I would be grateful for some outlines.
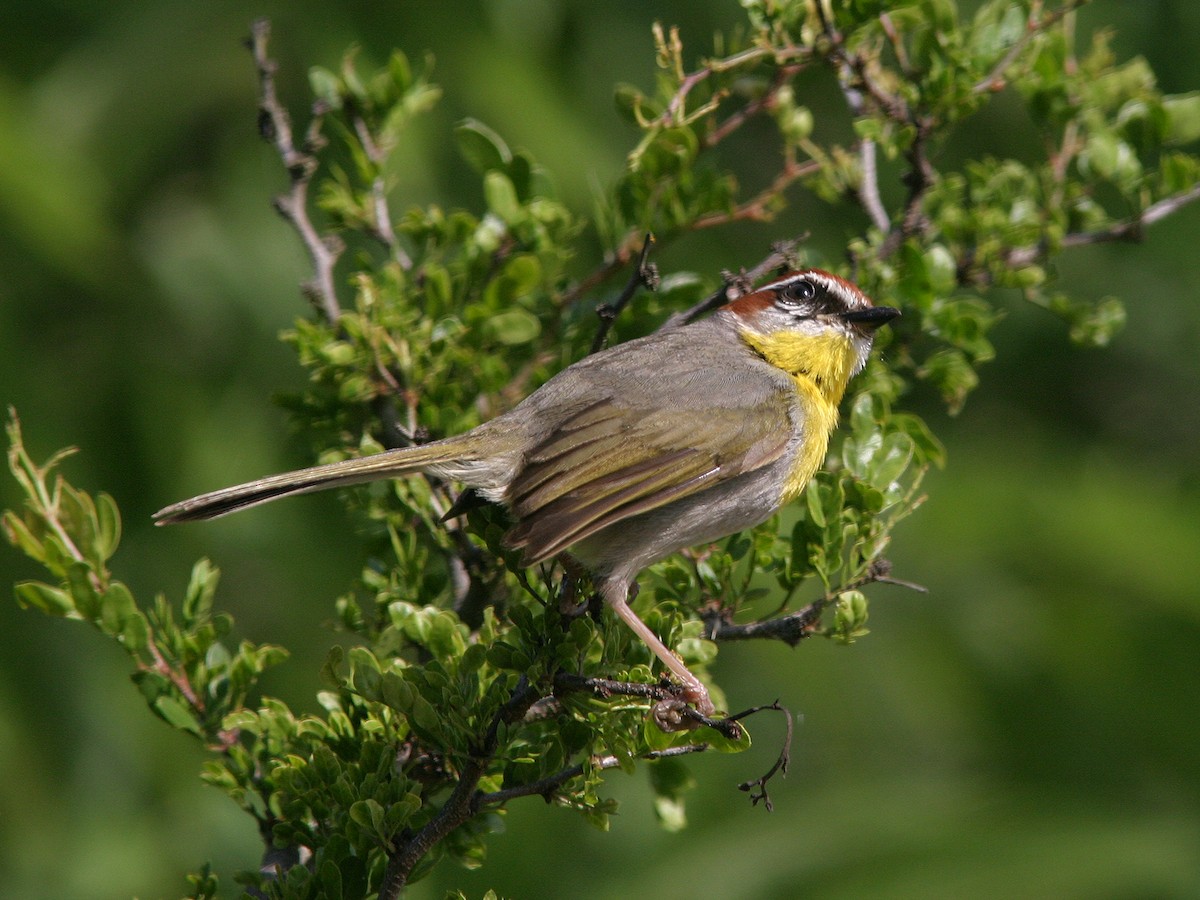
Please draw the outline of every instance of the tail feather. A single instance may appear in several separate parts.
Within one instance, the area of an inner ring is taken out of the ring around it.
[[[470,448],[464,436],[415,447],[401,448],[365,457],[350,459],[276,475],[200,495],[166,507],[153,515],[157,525],[164,525],[219,517],[283,497],[416,473],[430,467],[471,459]]]

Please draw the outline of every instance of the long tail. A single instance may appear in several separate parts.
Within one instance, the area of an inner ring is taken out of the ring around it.
[[[396,449],[365,457],[350,459],[280,474],[200,495],[166,507],[153,515],[157,525],[164,525],[219,517],[283,497],[415,473],[428,468],[442,466],[453,467],[455,463],[468,463],[477,458],[473,453],[474,442],[469,434],[419,446]]]

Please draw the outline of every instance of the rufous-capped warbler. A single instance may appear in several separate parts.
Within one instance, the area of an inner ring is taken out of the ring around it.
[[[666,329],[586,357],[557,374],[511,410],[459,436],[277,475],[209,493],[167,507],[154,516],[160,524],[215,517],[288,495],[421,472],[461,482],[509,508],[516,522],[505,540],[532,565],[566,552],[589,572],[602,597],[683,683],[684,697],[706,716],[714,711],[706,688],[627,605],[631,586],[641,569],[681,549],[710,541],[760,523],[802,492],[823,461],[847,383],[865,364],[876,329],[899,315],[898,309],[875,306],[855,285],[825,271],[809,269],[789,273],[737,298],[699,322]]]

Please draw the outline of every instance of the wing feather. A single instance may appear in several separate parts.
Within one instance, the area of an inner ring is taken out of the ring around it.
[[[519,522],[505,539],[509,546],[524,549],[528,563],[537,563],[620,521],[670,504],[744,472],[770,464],[782,456],[792,436],[791,428],[779,428],[788,415],[787,400],[780,396],[779,408],[748,416],[745,408],[718,408],[687,416],[679,410],[640,410],[623,407],[611,398],[599,401],[568,420],[527,452],[524,465],[508,488],[508,501]]]

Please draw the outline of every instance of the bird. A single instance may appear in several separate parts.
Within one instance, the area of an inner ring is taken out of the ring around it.
[[[823,463],[848,382],[865,367],[877,329],[900,315],[898,308],[875,305],[854,283],[818,268],[790,271],[734,299],[699,321],[671,326],[584,357],[553,376],[512,409],[457,436],[275,475],[204,494],[166,507],[153,516],[160,525],[222,516],[285,496],[422,473],[462,483],[487,499],[507,507],[514,522],[504,540],[530,567],[557,557],[587,572],[601,598],[679,681],[677,694],[703,717],[716,712],[706,687],[629,607],[640,571],[678,551],[714,541],[763,522],[802,492]]]

